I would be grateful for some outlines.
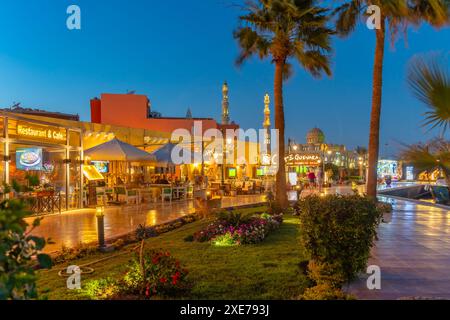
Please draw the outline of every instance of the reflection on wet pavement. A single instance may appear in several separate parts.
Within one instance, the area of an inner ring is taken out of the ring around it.
[[[379,239],[372,251],[372,257],[369,261],[369,265],[378,265],[381,269],[381,290],[368,290],[366,284],[368,275],[363,275],[347,288],[360,299],[390,299],[415,298],[443,298],[450,299],[450,275],[448,271],[450,264],[450,226],[449,211],[440,208],[422,205],[406,201],[385,198],[393,204],[394,210],[391,217],[389,217],[390,222],[381,224],[378,234]]]
[[[178,218],[184,215],[195,212],[193,201],[187,200],[169,203],[163,203],[135,206],[127,206],[107,207],[105,210],[105,233],[106,239],[126,234],[133,231],[141,224],[149,226],[161,224]],[[97,224],[94,209],[85,209],[56,215],[45,216],[40,225],[32,234],[44,237],[50,237],[55,243],[46,246],[45,251],[50,252],[60,250],[62,246],[71,247],[77,246],[81,243],[89,243],[97,241]],[[222,198],[222,207],[235,206],[263,202],[265,197],[264,195],[245,195],[247,196],[229,197]],[[28,218],[28,223],[32,220]]]

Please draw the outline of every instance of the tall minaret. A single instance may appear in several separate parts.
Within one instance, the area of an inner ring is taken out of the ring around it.
[[[228,85],[226,81],[223,85],[222,90],[223,97],[222,102],[222,124],[229,124],[229,119],[230,121],[229,114],[229,106],[228,89]]]
[[[266,94],[264,98],[264,106],[265,104],[264,111],[264,118],[263,127],[265,130],[264,145],[265,143],[267,154],[271,154],[271,149],[270,132],[270,128],[271,124],[270,119],[270,107],[269,109],[270,102],[270,98],[268,94]]]

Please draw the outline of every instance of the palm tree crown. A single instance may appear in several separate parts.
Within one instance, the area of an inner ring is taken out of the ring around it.
[[[327,75],[331,75],[329,55],[331,53],[330,36],[334,32],[327,27],[328,18],[326,9],[314,6],[314,1],[310,0],[261,0],[257,2],[250,2],[247,7],[248,13],[239,19],[245,23],[234,32],[234,37],[238,40],[241,51],[236,63],[239,65],[252,56],[257,54],[261,59],[271,56],[274,62],[280,61],[285,62],[292,57],[298,60],[300,64],[314,76],[319,77],[324,71]],[[287,63],[283,73],[285,79],[290,75],[290,67]]]
[[[418,172],[425,172],[423,171],[431,172],[438,169],[443,173],[447,181],[450,182],[450,142],[443,139],[435,139],[425,144],[418,144],[407,146],[402,150],[401,159],[413,165]]]

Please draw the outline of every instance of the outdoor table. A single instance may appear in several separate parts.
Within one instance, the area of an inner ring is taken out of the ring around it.
[[[147,199],[149,203],[151,201],[153,197],[153,193],[151,189],[149,188],[139,188],[138,190],[137,188],[139,198],[139,202],[147,202]],[[144,200],[146,201],[143,201]]]
[[[186,195],[186,187],[172,187],[173,197],[175,199],[180,199]]]

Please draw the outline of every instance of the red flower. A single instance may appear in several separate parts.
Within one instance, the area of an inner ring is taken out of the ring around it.
[[[160,278],[160,280],[161,283],[166,283],[167,281],[168,280],[164,277]]]

